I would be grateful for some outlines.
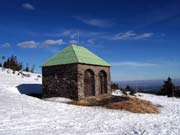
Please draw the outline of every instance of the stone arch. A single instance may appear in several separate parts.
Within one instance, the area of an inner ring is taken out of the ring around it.
[[[90,96],[95,96],[95,77],[94,73],[91,69],[87,69],[86,71],[85,69],[84,76],[84,95],[85,97]]]
[[[100,94],[108,93],[107,92],[107,75],[105,71],[103,70],[101,70],[98,75],[99,77],[99,88]]]

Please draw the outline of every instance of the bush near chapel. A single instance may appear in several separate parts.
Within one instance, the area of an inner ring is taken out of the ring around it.
[[[128,85],[127,85],[125,89],[125,90],[130,92],[128,93],[133,96],[135,95],[136,91]]]
[[[116,90],[116,89],[120,89],[118,84],[116,83],[112,83],[111,85],[111,89]]]

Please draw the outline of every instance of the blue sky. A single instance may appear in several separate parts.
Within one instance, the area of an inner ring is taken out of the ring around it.
[[[111,70],[111,74],[112,80],[136,80],[159,79],[165,79],[169,76],[173,78],[180,78],[180,1],[176,0],[118,0],[75,0],[23,0],[1,0],[0,9],[0,56],[10,56],[13,54],[17,56],[20,61],[23,61],[24,65],[28,62],[31,67],[35,63],[37,72],[41,72],[39,65],[45,61],[50,57],[70,44],[77,44],[78,35],[76,34],[79,32],[81,45],[87,48],[106,60],[112,65]]]

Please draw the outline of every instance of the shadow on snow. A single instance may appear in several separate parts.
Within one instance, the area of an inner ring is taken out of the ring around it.
[[[40,98],[42,98],[42,85],[40,84],[22,84],[17,86],[18,91],[22,94],[24,94],[35,97]]]

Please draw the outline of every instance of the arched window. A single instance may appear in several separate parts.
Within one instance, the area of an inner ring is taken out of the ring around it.
[[[84,93],[85,97],[90,96],[95,96],[95,85],[94,72],[92,70],[88,69],[84,72]]]
[[[108,93],[107,92],[107,75],[105,71],[103,70],[102,69],[99,73],[99,86],[100,94]]]

